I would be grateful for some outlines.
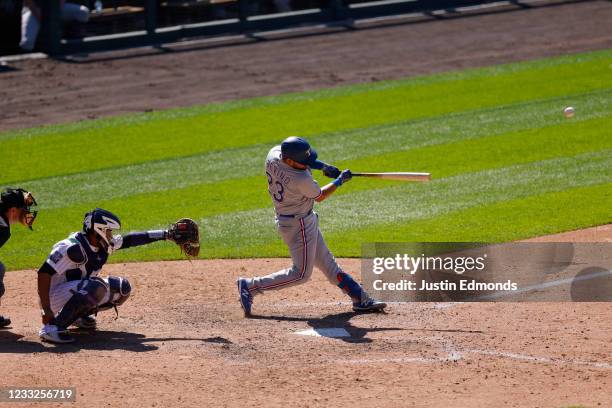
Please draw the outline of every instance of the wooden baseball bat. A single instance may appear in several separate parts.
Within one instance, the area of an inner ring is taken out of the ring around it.
[[[431,173],[400,172],[392,172],[370,173],[357,173],[353,172],[351,176],[358,177],[364,177],[377,178],[389,180],[407,181],[424,182],[431,180]]]

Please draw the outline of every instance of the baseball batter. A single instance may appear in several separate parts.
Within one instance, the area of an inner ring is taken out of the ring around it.
[[[3,191],[0,195],[0,248],[9,240],[11,235],[10,228],[10,224],[20,223],[31,229],[37,214],[38,213],[31,208],[36,205],[35,199],[30,192],[20,188],[15,189],[9,188]],[[5,270],[4,265],[0,261],[0,300],[5,292],[5,287],[3,281]],[[6,327],[10,325],[11,321],[8,317],[0,316],[0,327]]]
[[[131,286],[127,278],[110,276],[104,279],[98,276],[111,253],[117,250],[144,245],[161,240],[171,240],[180,245],[198,231],[186,231],[189,227],[179,221],[171,226],[170,230],[156,230],[144,232],[135,232],[124,235],[113,235],[121,226],[119,218],[107,210],[96,208],[85,215],[82,232],[73,233],[66,239],[59,242],[54,245],[49,256],[38,271],[38,290],[42,312],[43,326],[38,335],[44,340],[57,343],[67,343],[75,341],[67,332],[67,328],[73,324],[78,327],[92,329],[96,327],[96,321],[93,315],[99,311],[117,307],[127,300],[131,292]]]
[[[351,178],[350,170],[341,171],[337,168],[317,160],[317,154],[305,139],[297,137],[289,137],[283,141],[281,145],[273,147],[266,158],[265,167],[268,184],[268,189],[276,214],[275,220],[278,232],[289,249],[293,263],[291,267],[266,276],[251,278],[239,278],[237,282],[241,305],[247,317],[251,315],[253,296],[268,290],[275,290],[306,282],[310,277],[315,266],[322,271],[331,283],[338,286],[351,297],[354,311],[359,312],[381,311],[386,307],[385,303],[373,300],[352,277],[341,269],[327,246],[319,229],[318,216],[313,210],[314,202],[320,202],[326,199]],[[327,177],[336,178],[333,182],[321,188],[312,176],[311,168],[321,170]]]

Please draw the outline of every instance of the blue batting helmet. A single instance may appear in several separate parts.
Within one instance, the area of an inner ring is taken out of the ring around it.
[[[311,147],[307,140],[299,137],[292,136],[284,140],[281,144],[281,153],[283,159],[291,159],[298,163],[312,167],[315,163],[318,157],[317,152],[313,149]]]

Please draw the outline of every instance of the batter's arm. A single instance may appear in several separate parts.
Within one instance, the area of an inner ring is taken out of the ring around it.
[[[352,176],[350,170],[345,170],[340,173],[337,179],[325,186],[321,190],[321,194],[314,200],[318,202],[323,201],[333,194],[338,188],[346,182],[350,180]]]
[[[328,184],[321,188],[321,194],[314,200],[317,202],[321,202],[328,198],[330,196],[336,191],[337,187],[334,183],[334,182]]]

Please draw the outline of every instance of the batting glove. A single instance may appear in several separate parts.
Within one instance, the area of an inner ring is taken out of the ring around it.
[[[332,165],[324,165],[322,171],[325,176],[329,178],[335,178],[339,177],[341,173],[339,169],[336,167]]]
[[[338,187],[348,181],[352,179],[352,174],[350,170],[346,169],[341,172],[339,176],[333,183],[334,184]]]

